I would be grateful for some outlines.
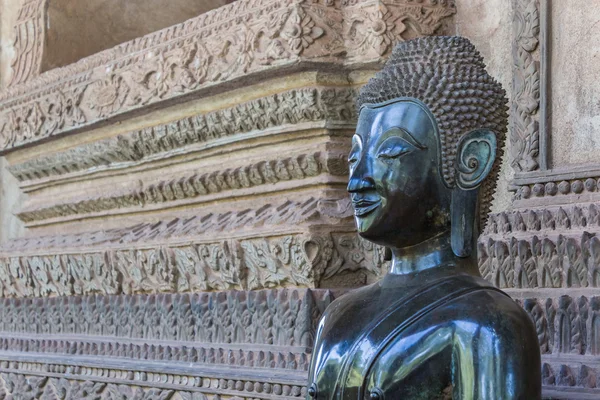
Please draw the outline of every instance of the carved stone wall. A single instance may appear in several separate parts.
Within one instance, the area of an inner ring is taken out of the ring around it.
[[[516,173],[509,183],[512,199],[508,208],[492,215],[479,241],[480,268],[484,276],[507,291],[521,303],[536,323],[542,354],[544,392],[549,398],[584,399],[600,397],[600,384],[597,377],[600,372],[600,326],[598,318],[598,297],[600,293],[600,271],[599,168],[597,161],[578,163],[579,159],[571,156],[574,147],[565,148],[565,143],[589,139],[600,126],[586,115],[593,106],[600,86],[583,73],[575,72],[586,70],[596,51],[588,46],[572,47],[565,53],[564,43],[574,40],[570,30],[589,32],[577,38],[597,33],[592,22],[580,17],[575,27],[567,23],[557,24],[557,20],[572,21],[581,10],[571,3],[542,0],[513,0],[513,31],[512,46],[513,68],[512,105],[510,127],[509,162]],[[552,72],[568,59],[569,76]],[[554,129],[569,126],[572,130]],[[582,113],[573,113],[574,108]]]
[[[418,36],[452,32],[453,0],[317,0],[240,0],[61,67],[45,72],[44,52],[50,51],[48,39],[49,4],[47,0],[23,0],[14,19],[12,71],[0,80],[6,85],[0,93],[0,152],[4,153],[0,213],[5,229],[8,210],[25,230],[6,233],[0,247],[0,398],[63,399],[303,399],[313,336],[319,316],[336,295],[379,278],[386,267],[382,249],[357,238],[346,191],[348,149],[356,118],[354,101],[357,89],[379,68],[395,42]]]
[[[189,400],[303,398],[315,324],[327,304],[343,291],[376,280],[386,268],[382,250],[356,237],[346,190],[346,157],[356,117],[354,103],[357,89],[382,65],[394,42],[422,35],[456,33],[468,36],[481,49],[490,70],[504,84],[512,98],[509,145],[493,213],[478,243],[481,273],[516,299],[535,321],[542,352],[544,393],[548,398],[585,399],[600,397],[600,166],[593,160],[594,109],[600,88],[586,67],[596,52],[590,47],[597,29],[580,11],[593,15],[590,3],[541,0],[317,0],[241,0],[98,53],[61,68],[45,71],[44,55],[48,50],[48,0],[0,0],[0,150],[2,157],[0,213],[3,240],[0,244],[0,398],[83,399],[176,399]],[[579,35],[590,45],[570,50],[569,65],[583,79],[557,82],[564,52]]]

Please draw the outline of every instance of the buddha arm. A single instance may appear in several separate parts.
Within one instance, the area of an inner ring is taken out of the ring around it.
[[[452,343],[453,367],[454,399],[469,400],[537,400],[541,398],[541,367],[539,361],[539,346],[536,334],[528,318],[517,305],[513,303],[514,307],[502,307],[493,313],[488,308],[480,319],[467,321],[459,320],[453,322],[454,328]]]

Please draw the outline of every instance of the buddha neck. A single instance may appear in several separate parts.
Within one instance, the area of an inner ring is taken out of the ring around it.
[[[392,248],[392,263],[388,274],[395,275],[406,275],[415,273],[440,267],[453,267],[454,272],[463,272],[475,275],[479,275],[476,261],[476,255],[464,258],[458,257],[453,252],[451,247],[450,232],[446,231],[434,237],[413,246],[401,248]],[[448,268],[443,268],[443,270],[448,270]]]

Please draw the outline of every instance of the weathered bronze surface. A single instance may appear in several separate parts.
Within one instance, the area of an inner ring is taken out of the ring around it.
[[[350,171],[349,190],[359,234],[370,241],[388,247],[393,255],[390,271],[381,281],[343,296],[328,307],[318,327],[309,378],[308,399],[514,399],[533,400],[541,398],[540,351],[535,328],[529,317],[511,298],[482,279],[478,271],[474,246],[481,222],[479,214],[486,215],[495,183],[499,156],[506,129],[506,111],[504,91],[487,73],[481,57],[467,39],[456,37],[435,37],[415,40],[399,44],[385,67],[362,90],[359,98],[360,114],[349,157]]]

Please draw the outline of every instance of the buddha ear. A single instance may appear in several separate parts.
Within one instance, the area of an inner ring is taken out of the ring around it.
[[[460,257],[469,257],[473,251],[473,240],[476,233],[475,225],[478,221],[478,188],[491,171],[496,157],[496,136],[492,130],[480,129],[469,132],[463,136],[457,146],[456,173],[456,187],[452,190],[451,209],[451,244],[454,254]]]
[[[477,188],[489,174],[493,167],[496,156],[497,142],[495,133],[487,129],[478,129],[469,132],[462,137],[457,146],[457,157],[455,162],[456,168],[456,182],[458,187],[464,190],[471,190]]]

